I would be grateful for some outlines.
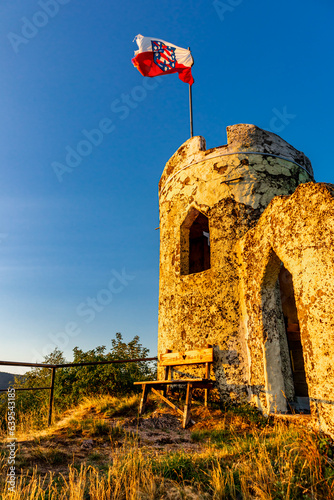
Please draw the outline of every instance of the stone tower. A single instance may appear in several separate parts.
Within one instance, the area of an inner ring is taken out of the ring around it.
[[[246,123],[227,127],[227,145],[206,150],[205,139],[200,136],[191,138],[179,148],[166,165],[159,184],[160,228],[161,243],[160,251],[159,331],[158,352],[164,352],[168,349],[179,351],[203,347],[207,344],[215,344],[215,375],[222,398],[239,401],[249,397],[249,355],[242,310],[240,261],[238,242],[258,221],[261,214],[276,195],[292,195],[299,184],[313,181],[313,172],[309,159],[275,134]]]

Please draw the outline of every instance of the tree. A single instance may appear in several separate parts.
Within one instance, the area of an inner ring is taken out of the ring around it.
[[[155,362],[140,362],[107,364],[87,366],[56,368],[54,399],[57,410],[63,411],[73,406],[85,397],[100,394],[110,394],[114,396],[120,396],[140,390],[138,386],[132,385],[136,381],[155,379],[156,375]],[[136,359],[147,358],[149,350],[140,343],[139,336],[135,336],[129,343],[124,342],[121,333],[116,333],[115,338],[111,340],[111,347],[108,352],[105,346],[99,346],[85,352],[77,347],[73,348],[73,363],[78,363],[90,361],[106,361]],[[38,391],[16,391],[16,414],[17,424],[28,412],[32,412],[36,415],[34,419],[40,425],[44,424],[48,414],[49,397],[50,393],[47,389]],[[37,367],[27,372],[22,376],[15,379],[15,388],[51,387],[51,368]],[[59,365],[67,363],[62,352],[57,347],[52,353],[44,358],[45,364],[54,364]],[[6,398],[2,397],[0,401],[0,410],[3,415],[6,411]]]
[[[124,363],[106,364],[90,366],[74,367],[63,369],[61,377],[59,381],[63,396],[75,403],[84,397],[92,394],[110,394],[118,396],[138,390],[133,384],[136,381],[153,379],[155,376],[155,367],[150,363],[142,361],[135,363]],[[146,358],[149,352],[139,341],[139,337],[135,336],[129,343],[124,342],[121,333],[116,333],[116,338],[111,340],[111,348],[109,352],[106,352],[106,346],[99,346],[94,349],[84,352],[76,346],[73,350],[74,358],[73,363],[77,363],[89,361],[103,361],[122,360]]]

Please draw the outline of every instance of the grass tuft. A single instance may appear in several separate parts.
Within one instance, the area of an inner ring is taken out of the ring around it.
[[[32,434],[27,446],[28,454],[23,455],[22,446],[18,446],[17,464],[26,467],[17,477],[16,492],[10,493],[5,480],[8,468],[5,441],[0,456],[0,488],[3,500],[104,500],[183,499],[204,500],[209,499],[256,500],[334,500],[334,475],[333,444],[331,440],[293,422],[288,423],[281,419],[266,420],[251,408],[229,409],[223,412],[219,409],[194,408],[194,418],[197,422],[192,431],[169,429],[168,439],[172,440],[169,450],[148,445],[148,434],[159,435],[160,429],[146,427],[150,419],[140,421],[146,425],[145,447],[138,437],[141,423],[135,419],[138,409],[138,396],[118,399],[109,396],[88,399],[63,417],[58,423],[44,433],[38,432]],[[86,439],[94,437],[88,449],[80,446]],[[73,452],[76,446],[77,450],[76,459]],[[37,463],[39,468],[30,468]],[[174,434],[179,441],[173,441]]]

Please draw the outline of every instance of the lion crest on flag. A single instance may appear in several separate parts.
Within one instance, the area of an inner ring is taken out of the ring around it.
[[[160,41],[152,41],[152,49],[154,58],[154,62],[158,67],[164,71],[168,71],[174,69],[176,63],[175,48],[167,45]]]

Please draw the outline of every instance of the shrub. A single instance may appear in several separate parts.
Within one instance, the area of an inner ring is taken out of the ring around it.
[[[132,385],[136,381],[153,379],[156,375],[155,363],[143,362],[133,363],[121,363],[86,366],[74,366],[56,369],[54,393],[54,409],[53,413],[55,421],[66,410],[76,405],[86,397],[108,394],[117,397],[136,391],[140,391],[140,387]],[[36,430],[44,427],[48,418],[49,408],[49,391],[44,389],[39,391],[16,391],[16,424],[19,431]],[[73,363],[147,358],[149,350],[141,345],[137,335],[128,343],[124,342],[121,333],[116,333],[115,339],[111,339],[111,347],[108,352],[105,346],[99,346],[85,352],[77,347],[73,349],[74,358]],[[47,387],[51,385],[51,368],[34,368],[15,380],[15,388]],[[57,348],[43,360],[48,364],[62,364],[66,363],[63,353]],[[5,393],[0,398],[0,414],[5,416],[7,408],[7,397]],[[6,418],[2,418],[1,431],[6,432]],[[133,405],[133,399],[128,404]]]

